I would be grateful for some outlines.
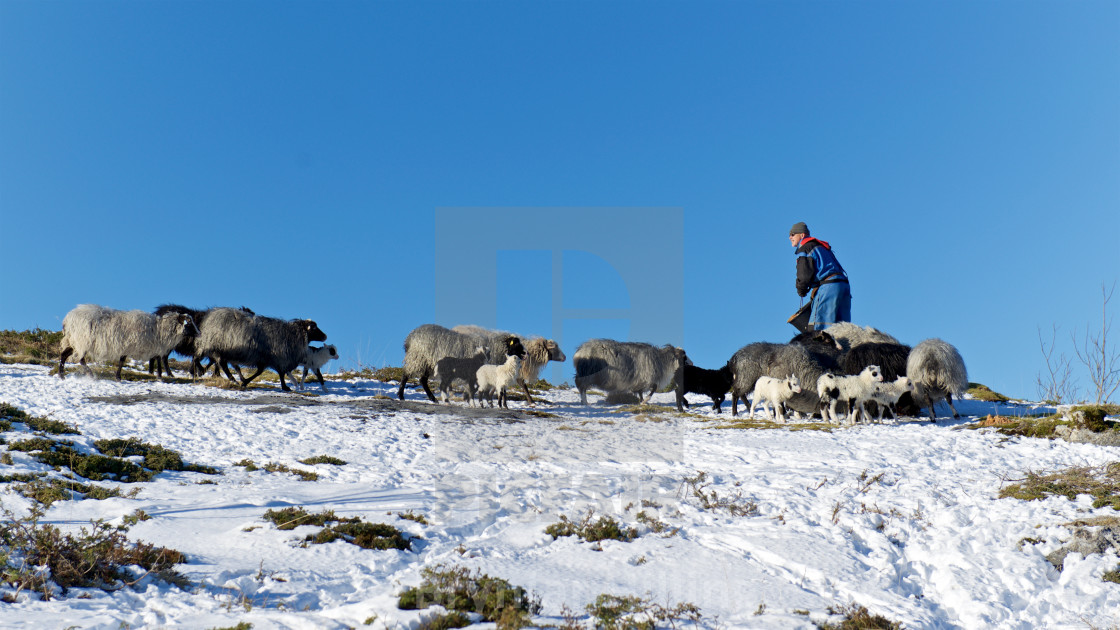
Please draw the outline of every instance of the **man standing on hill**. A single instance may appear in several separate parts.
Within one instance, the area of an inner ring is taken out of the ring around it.
[[[805,222],[798,222],[791,227],[789,237],[791,244],[795,249],[797,263],[796,288],[799,296],[804,297],[812,290],[812,305],[809,323],[809,329],[821,329],[833,323],[851,321],[851,297],[848,277],[833,253],[828,243],[812,237]]]

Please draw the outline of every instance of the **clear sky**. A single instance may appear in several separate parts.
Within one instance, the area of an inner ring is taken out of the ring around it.
[[[475,323],[560,338],[568,354],[588,336],[629,336],[632,321],[662,311],[664,324],[634,340],[682,343],[697,365],[717,368],[746,342],[789,340],[787,318],[798,306],[788,229],[797,220],[831,244],[852,278],[854,321],[886,330],[908,344],[939,336],[960,348],[972,379],[1014,396],[1033,397],[1042,362],[1037,329],[1059,325],[1059,349],[1072,354],[1069,334],[1100,323],[1101,289],[1120,277],[1120,1],[708,2],[300,2],[245,1],[89,2],[0,0],[0,232],[5,270],[0,276],[0,329],[60,328],[63,315],[78,302],[149,310],[162,303],[249,306],[262,315],[315,318],[348,365],[400,365],[407,332],[421,323]],[[477,260],[437,248],[437,215],[475,213],[462,238],[479,244],[478,258],[498,261],[479,277]],[[601,251],[604,240],[651,271],[639,284]],[[458,308],[445,291],[456,284],[481,289]],[[466,321],[485,311],[494,321]],[[571,381],[570,362],[556,375]]]

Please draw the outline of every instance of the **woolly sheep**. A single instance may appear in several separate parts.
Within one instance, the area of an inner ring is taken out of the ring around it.
[[[801,383],[810,384],[817,382],[821,374],[826,371],[805,346],[797,344],[779,344],[764,342],[756,342],[740,348],[729,360],[732,376],[732,414],[737,415],[739,399],[747,404],[747,395],[753,392],[757,379],[762,376],[784,378],[791,374],[796,375]],[[797,412],[811,414],[816,412],[820,400],[816,392],[810,387],[806,387],[787,402],[788,406]]]
[[[190,314],[197,328],[201,328],[206,317],[212,309],[200,310],[193,309],[177,304],[166,304],[158,306],[153,313],[158,316],[170,313]],[[169,364],[170,350],[161,357],[153,358],[149,364],[149,374],[154,373],[161,377],[164,370],[169,376],[174,376]],[[183,340],[172,350],[184,357],[192,360],[192,367],[195,350],[196,336],[185,336]],[[241,310],[251,315],[256,313],[242,305]],[[215,376],[218,376],[218,369],[215,365]],[[192,375],[196,375],[192,369]]]
[[[447,357],[467,358],[473,355],[478,345],[477,340],[470,335],[457,332],[435,324],[425,324],[414,329],[406,337],[404,344],[405,355],[404,360],[403,373],[398,392],[398,398],[404,401],[404,391],[409,379],[417,378],[431,402],[438,402],[428,383],[430,377],[434,374],[437,362],[441,359]],[[500,356],[506,356],[505,348],[515,347],[522,355],[524,351],[520,339],[514,336],[504,338]]]
[[[435,376],[440,384],[441,398],[446,403],[450,403],[450,390],[455,379],[463,379],[467,385],[465,398],[469,405],[473,401],[474,392],[478,390],[477,370],[487,362],[487,352],[483,346],[477,346],[475,355],[467,358],[451,357],[443,358],[436,362]]]
[[[330,360],[335,360],[339,358],[336,347],[332,344],[328,344],[320,347],[308,345],[305,351],[304,359],[301,364],[303,367],[303,372],[298,382],[298,388],[302,390],[309,372],[313,372],[318,379],[324,392],[328,391],[325,381],[322,375],[321,369],[323,365]],[[295,380],[294,375],[293,371],[293,380]]]
[[[785,423],[785,417],[783,411],[783,405],[795,395],[802,392],[799,380],[796,375],[791,375],[783,379],[766,376],[761,376],[757,379],[752,396],[752,401],[748,415],[753,416],[755,407],[761,406],[765,418]],[[773,416],[767,407],[767,403],[773,404]]]
[[[922,341],[913,348],[907,362],[907,375],[915,385],[914,399],[920,403],[924,401],[929,411],[931,421],[936,422],[935,402],[944,398],[951,409],[954,418],[960,418],[951,400],[954,395],[961,397],[968,388],[968,379],[967,372],[963,359],[955,347],[940,339],[934,338]]]
[[[305,358],[308,341],[325,341],[326,337],[314,321],[305,319],[287,320],[249,314],[241,310],[228,308],[216,308],[211,311],[205,319],[196,344],[195,364],[200,365],[202,357],[209,357],[217,363],[229,379],[233,380],[227,363],[257,367],[256,372],[250,376],[242,379],[241,388],[245,387],[266,369],[273,369],[279,374],[282,391],[291,391],[285,380],[286,375],[299,366]]]
[[[878,342],[884,342],[897,344],[901,343],[897,339],[890,335],[872,327],[864,327],[848,322],[840,322],[829,325],[824,331],[830,334],[841,346],[844,352],[863,343]]]
[[[683,386],[679,396],[678,408],[689,406],[688,400],[684,398],[684,394],[691,393],[703,394],[711,398],[713,402],[712,407],[717,413],[721,412],[721,406],[732,385],[731,369],[728,364],[717,370],[700,368],[693,365],[685,365],[683,369]]]
[[[828,413],[833,421],[838,421],[839,417],[837,407],[840,402],[844,402],[848,409],[849,421],[855,422],[861,411],[865,419],[868,415],[865,406],[866,401],[870,399],[872,390],[876,384],[882,383],[883,378],[878,366],[868,366],[858,375],[835,375],[828,373],[821,376],[817,382],[817,390],[823,404],[828,399]]]
[[[493,408],[493,392],[498,391],[498,406],[508,408],[507,389],[516,385],[522,361],[521,357],[516,354],[509,354],[504,364],[498,365],[487,364],[479,367],[476,373],[476,377],[478,385],[478,394],[480,407],[484,394]]]
[[[885,381],[893,381],[907,374],[906,365],[911,350],[910,346],[888,342],[867,342],[855,346],[840,356],[840,372],[852,375],[858,374],[869,365],[878,365]],[[896,403],[899,410],[905,415],[915,415],[921,411],[913,402],[912,392],[908,392]]]
[[[822,330],[815,330],[801,333],[792,338],[789,343],[804,346],[822,369],[827,371],[836,370],[839,366],[838,361],[844,348],[833,336]]]
[[[529,405],[535,405],[529,390],[529,384],[537,381],[544,366],[550,361],[564,362],[566,357],[555,340],[536,337],[526,337],[503,331],[496,331],[473,325],[461,325],[453,327],[452,331],[474,337],[484,346],[490,349],[488,363],[499,364],[503,362],[505,354],[502,348],[510,336],[516,336],[520,338],[525,351],[518,380],[525,394]]]
[[[894,380],[876,384],[870,392],[870,400],[876,403],[879,408],[877,422],[881,422],[885,411],[890,411],[892,418],[897,418],[895,407],[902,396],[907,393],[913,393],[915,389],[913,382],[907,376],[901,376]]]
[[[119,382],[125,360],[129,357],[143,361],[162,356],[176,346],[185,338],[199,333],[190,315],[173,313],[159,316],[139,310],[121,311],[91,304],[82,304],[71,310],[63,319],[63,337],[60,344],[61,351],[58,371],[60,378],[65,378],[65,362],[73,354],[92,376],[92,369],[86,364],[87,360],[102,362],[118,362],[115,377]]]
[[[648,403],[654,393],[673,382],[677,391],[681,388],[682,368],[690,363],[683,349],[668,345],[659,348],[647,343],[633,342],[623,342],[607,339],[591,339],[580,345],[572,358],[576,371],[575,382],[583,404],[588,405],[587,390],[592,387],[597,387],[609,393],[626,392],[637,394],[642,402]]]

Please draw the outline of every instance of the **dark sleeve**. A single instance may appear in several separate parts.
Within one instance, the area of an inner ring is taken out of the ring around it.
[[[796,287],[799,297],[805,297],[811,288],[816,274],[815,264],[811,256],[799,256],[797,259],[797,266]]]

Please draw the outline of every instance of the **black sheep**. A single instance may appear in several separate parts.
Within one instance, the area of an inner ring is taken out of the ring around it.
[[[719,413],[726,394],[731,390],[732,380],[731,369],[728,364],[717,370],[700,368],[692,365],[685,365],[683,369],[683,391],[678,392],[678,408],[690,406],[688,402],[683,395],[687,393],[696,393],[705,395],[711,398],[713,402],[712,409]]]

